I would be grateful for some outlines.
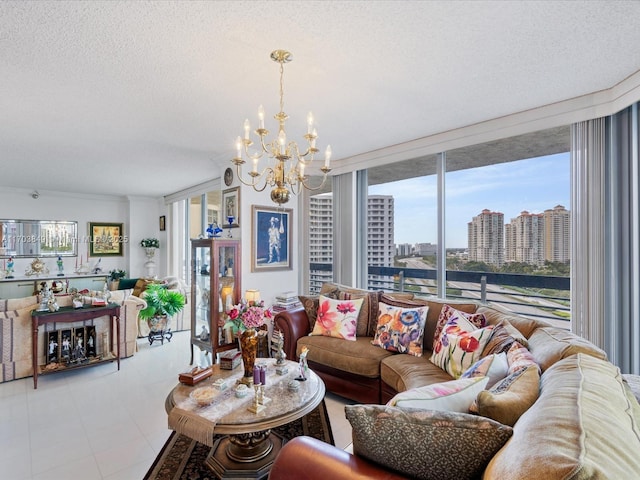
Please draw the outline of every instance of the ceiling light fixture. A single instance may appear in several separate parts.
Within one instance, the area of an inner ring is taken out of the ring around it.
[[[320,169],[323,173],[322,182],[316,188],[309,185],[309,176],[305,174],[305,168],[311,164],[314,158],[314,154],[320,151],[316,147],[317,132],[313,124],[314,120],[311,111],[307,117],[307,133],[303,136],[307,143],[303,154],[295,141],[288,142],[285,130],[285,122],[289,117],[283,112],[283,64],[292,61],[292,56],[290,52],[283,50],[275,50],[270,55],[272,60],[280,64],[280,111],[274,116],[279,125],[277,137],[269,142],[265,139],[269,132],[264,127],[264,109],[262,105],[258,109],[259,126],[254,132],[259,136],[260,146],[260,151],[250,153],[249,148],[254,143],[250,138],[250,123],[247,118],[244,122],[244,138],[238,136],[236,140],[237,155],[232,161],[236,166],[237,176],[243,184],[253,187],[256,191],[261,192],[268,186],[272,187],[271,198],[274,202],[281,205],[289,201],[291,192],[298,194],[303,187],[309,190],[318,190],[323,186],[330,171],[331,147],[326,147],[324,164]],[[242,177],[242,166],[245,162],[243,155],[252,162],[252,168],[249,174],[251,180],[245,181]],[[258,169],[258,162],[265,154],[268,161],[274,160],[259,173]]]

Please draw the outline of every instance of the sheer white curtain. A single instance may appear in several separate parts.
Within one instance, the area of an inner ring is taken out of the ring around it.
[[[572,330],[604,349],[612,362],[620,367],[623,372],[640,374],[640,203],[638,143],[640,136],[638,125],[638,103],[612,116],[581,122],[572,126],[572,149],[571,154],[572,176],[572,270],[571,277],[572,299]]]

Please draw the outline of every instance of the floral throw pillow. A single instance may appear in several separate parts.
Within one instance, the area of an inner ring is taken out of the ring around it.
[[[423,355],[422,343],[426,319],[429,308],[427,306],[404,308],[398,307],[379,302],[379,309],[378,322],[374,338],[371,343],[389,351],[405,353],[419,357]]]
[[[437,342],[444,327],[450,319],[458,317],[463,317],[477,328],[481,328],[486,326],[487,322],[485,317],[482,313],[478,314],[473,314],[460,311],[449,305],[445,304],[442,308],[439,316],[434,335],[434,351],[435,349],[435,343]]]
[[[399,393],[388,402],[388,405],[405,408],[418,408],[432,410],[468,413],[471,406],[480,392],[485,389],[489,378],[487,377],[475,377],[428,385],[412,389]]]
[[[508,365],[507,356],[505,352],[497,354],[491,354],[481,358],[462,374],[461,378],[472,378],[485,376],[489,378],[486,388],[490,388],[499,381],[505,378],[508,373]]]
[[[439,337],[434,345],[433,353],[430,359],[432,363],[438,366],[455,378],[460,378],[462,374],[478,360],[486,344],[491,336],[493,326],[478,329],[463,316],[453,315],[442,330]]]
[[[520,369],[526,368],[530,366],[535,366],[539,373],[540,372],[540,368],[534,359],[530,351],[516,340],[507,352],[507,358],[509,366],[508,373],[511,374]]]
[[[356,328],[358,315],[363,303],[364,299],[346,300],[339,300],[333,299],[320,295],[319,300],[315,325],[310,335],[316,335],[334,337],[354,341],[356,340]]]

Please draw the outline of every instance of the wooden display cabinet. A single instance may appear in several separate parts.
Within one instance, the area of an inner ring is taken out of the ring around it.
[[[238,303],[241,298],[241,247],[240,240],[216,238],[209,239],[191,239],[191,365],[194,359],[194,345],[203,351],[211,353],[211,362],[215,363],[218,352],[229,350],[237,347],[237,341],[226,342],[222,327],[226,321],[225,304],[229,305]]]

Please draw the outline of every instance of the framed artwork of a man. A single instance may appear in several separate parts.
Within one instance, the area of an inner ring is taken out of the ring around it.
[[[252,205],[252,259],[251,268],[252,272],[279,270],[292,270],[291,255],[292,209],[287,209]]]

